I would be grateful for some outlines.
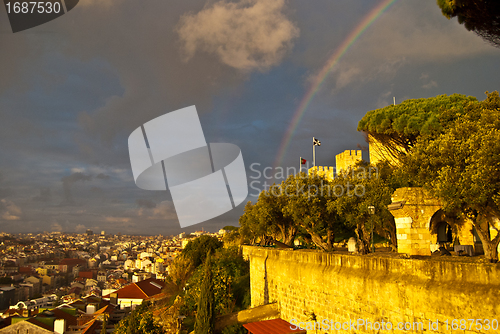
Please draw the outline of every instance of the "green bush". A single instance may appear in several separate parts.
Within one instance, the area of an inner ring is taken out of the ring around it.
[[[248,332],[241,324],[237,324],[235,325],[229,326],[222,330],[222,334],[247,334]]]

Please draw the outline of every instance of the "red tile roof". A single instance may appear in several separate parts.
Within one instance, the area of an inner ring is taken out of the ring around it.
[[[92,280],[93,276],[93,272],[91,271],[79,271],[78,275],[79,275],[80,278],[91,278]]]
[[[164,288],[166,284],[163,281],[152,278],[135,283],[148,297],[161,293],[162,289]]]
[[[34,271],[34,269],[30,266],[20,266],[19,269],[19,273],[30,273]]]
[[[56,308],[49,311],[55,314],[53,315],[57,318],[55,319],[62,319],[66,320],[66,328],[67,330],[68,326],[74,325],[75,327],[77,324],[77,317],[73,316],[70,314],[66,312]]]
[[[161,293],[162,289],[165,285],[163,281],[152,278],[139,282],[130,284],[114,292],[117,293],[119,300],[120,298],[131,299],[146,299],[154,295]],[[103,298],[110,298],[110,294],[103,296]]]
[[[86,303],[85,303],[81,300],[77,300],[67,304],[70,305],[72,307],[74,307],[83,311],[87,310],[86,309]]]
[[[144,299],[148,297],[135,283],[126,286],[114,292],[115,293],[117,294],[118,298],[135,299]],[[110,294],[103,296],[103,298],[110,298]]]
[[[80,287],[75,287],[71,288],[68,292],[68,294],[74,293],[75,294],[80,294],[82,290]]]
[[[54,328],[47,325],[33,318],[31,318],[25,321],[29,322],[32,323],[32,324],[45,329],[53,332]]]
[[[22,316],[23,310],[17,309],[9,309],[5,311],[4,310],[3,315],[13,315],[17,314],[21,316]]]
[[[308,332],[305,330],[295,329],[291,329],[297,327],[293,325],[284,320],[277,318],[279,319],[268,320],[244,324],[242,325],[252,334],[287,334],[296,333],[305,334]]]
[[[0,329],[11,325],[11,321],[12,317],[8,317],[1,320],[0,321]]]

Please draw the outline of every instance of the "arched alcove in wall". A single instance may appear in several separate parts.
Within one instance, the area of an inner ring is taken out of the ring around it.
[[[438,244],[453,243],[456,237],[456,221],[445,214],[445,213],[442,209],[438,209],[430,219],[428,228],[435,240],[430,240]]]
[[[453,242],[453,236],[451,226],[446,222],[442,221],[437,224],[437,243],[449,243]]]

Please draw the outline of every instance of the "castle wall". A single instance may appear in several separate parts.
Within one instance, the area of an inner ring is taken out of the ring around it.
[[[446,334],[455,333],[491,333],[499,331],[479,329],[474,324],[469,331],[470,321],[466,321],[467,330],[451,331],[452,324],[459,325],[460,319],[497,319],[500,312],[500,268],[495,264],[454,262],[438,259],[426,260],[347,255],[300,250],[281,250],[248,246],[243,246],[243,254],[250,259],[251,287],[251,303],[253,307],[273,302],[278,302],[282,318],[297,326],[300,321],[309,333],[425,333],[417,328],[422,325],[426,333]],[[386,324],[385,330],[370,329],[369,325],[363,326],[358,321],[371,322],[373,326]],[[388,329],[388,322],[393,326],[408,326],[406,331]],[[313,314],[318,322],[317,331],[313,330]],[[326,329],[325,324],[335,327]],[[341,328],[346,322],[349,327]]]
[[[352,167],[358,162],[362,160],[362,151],[360,150],[345,150],[345,151],[341,153],[336,155],[336,170],[338,174],[342,171],[346,171],[350,168]]]
[[[313,174],[324,177],[328,180],[331,181],[334,179],[335,173],[334,167],[328,166],[313,166],[315,167],[311,167],[308,171],[310,175],[314,175]]]

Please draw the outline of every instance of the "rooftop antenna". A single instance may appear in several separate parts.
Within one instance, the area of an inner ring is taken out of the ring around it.
[[[396,101],[394,96],[393,99],[393,104],[396,105]]]

